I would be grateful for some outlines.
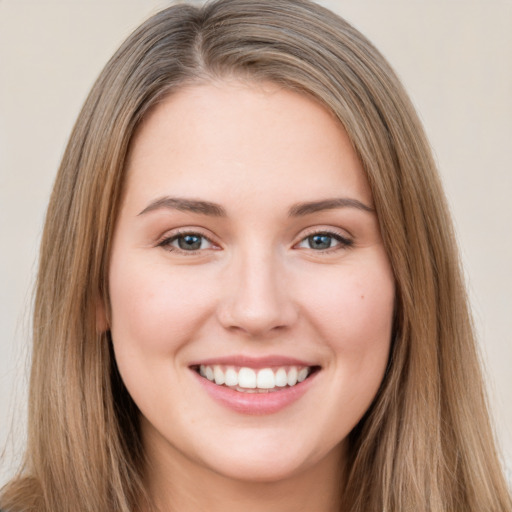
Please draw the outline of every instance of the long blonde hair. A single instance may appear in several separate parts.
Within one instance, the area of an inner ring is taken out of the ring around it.
[[[118,376],[108,334],[96,331],[96,309],[100,301],[109,306],[108,269],[110,246],[123,186],[125,161],[134,131],[147,111],[165,96],[188,84],[230,76],[273,82],[315,98],[327,107],[343,124],[363,164],[369,180],[382,233],[396,280],[396,314],[388,370],[373,405],[350,435],[349,472],[343,487],[344,511],[500,512],[512,510],[511,498],[501,472],[489,420],[479,362],[450,218],[427,140],[410,101],[386,60],[363,36],[340,17],[306,0],[218,0],[201,7],[179,4],[154,15],[129,37],[103,70],[80,113],[61,164],[50,201],[41,248],[33,328],[33,355],[30,389],[28,446],[23,470],[3,490],[0,502],[10,512],[25,510],[70,512],[131,511],[144,499],[143,473],[144,455],[140,444],[137,409]]]

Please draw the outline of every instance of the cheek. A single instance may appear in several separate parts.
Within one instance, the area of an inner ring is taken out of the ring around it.
[[[391,334],[393,317],[395,289],[393,275],[386,258],[368,260],[367,265],[346,265],[343,269],[339,269],[317,282],[315,289],[320,292],[309,295],[311,319],[336,357],[362,365],[372,360],[377,363],[387,358]]]
[[[121,262],[117,265],[112,265],[113,272],[110,277],[110,293],[112,308],[112,334],[115,344],[136,350],[143,349],[145,353],[161,354],[167,352],[174,352],[189,339],[193,330],[197,330],[211,309],[212,297],[210,291],[204,284],[210,281],[205,277],[198,276],[198,272],[185,271],[181,269],[171,268],[167,265],[149,264],[142,270],[140,265],[130,265],[130,261]]]
[[[326,283],[326,293],[316,303],[314,322],[330,353],[328,393],[330,406],[326,412],[329,423],[336,426],[331,433],[334,439],[346,436],[358,422],[370,406],[381,384],[388,362],[393,320],[395,288],[393,276],[386,259],[385,264],[370,265],[366,267],[346,268]]]
[[[144,416],[151,418],[163,418],[171,422],[172,411],[177,409],[176,395],[162,392],[170,386],[179,386],[183,374],[179,370],[182,365],[182,349],[192,340],[208,317],[212,302],[211,290],[204,287],[205,278],[197,269],[192,273],[180,268],[171,269],[166,264],[142,264],[129,258],[120,259],[111,263],[110,294],[112,314],[111,333],[117,366],[127,389]]]
[[[328,330],[336,334],[342,347],[344,339],[353,340],[360,338],[361,343],[368,342],[375,338],[389,337],[393,315],[395,290],[392,276],[390,272],[379,272],[377,268],[363,272],[350,268],[325,283],[324,292],[317,302],[316,308],[318,319],[323,318],[322,323]]]

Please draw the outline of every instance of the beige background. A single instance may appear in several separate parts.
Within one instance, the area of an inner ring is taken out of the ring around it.
[[[455,219],[484,358],[499,438],[508,459],[512,453],[512,116],[512,0],[333,0],[322,2],[350,20],[379,47],[401,76],[421,115],[435,151]],[[121,41],[146,17],[170,2],[151,0],[0,0],[0,448],[11,433],[5,456],[0,462],[0,485],[12,469],[12,457],[23,443],[31,289],[44,213],[54,175],[68,135],[92,82]]]

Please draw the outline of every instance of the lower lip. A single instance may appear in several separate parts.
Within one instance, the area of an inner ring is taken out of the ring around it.
[[[297,401],[307,392],[316,376],[320,372],[315,372],[302,382],[295,385],[296,386],[282,388],[277,391],[270,391],[267,393],[252,393],[240,392],[227,387],[218,385],[199,375],[196,371],[192,370],[197,379],[211,397],[220,404],[238,413],[253,415],[266,415],[276,413]]]

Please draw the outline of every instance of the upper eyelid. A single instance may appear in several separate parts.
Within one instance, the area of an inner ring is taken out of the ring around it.
[[[353,240],[353,235],[345,229],[333,227],[323,226],[315,226],[301,231],[297,237],[298,241],[300,241],[310,236],[317,234],[327,234],[336,235],[342,238],[349,240]]]
[[[214,236],[204,233],[203,229],[198,227],[177,228],[172,230],[167,230],[163,235],[159,236],[156,242],[157,245],[169,240],[176,238],[180,236],[189,235],[197,235],[202,237],[214,244],[218,244]]]

